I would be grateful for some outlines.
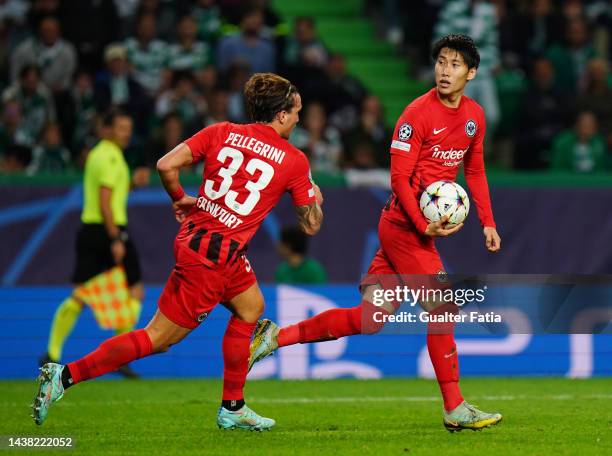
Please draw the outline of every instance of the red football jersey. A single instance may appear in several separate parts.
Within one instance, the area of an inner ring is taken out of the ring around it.
[[[259,124],[240,125],[224,122],[203,129],[184,142],[191,148],[194,163],[204,159],[203,182],[199,189],[197,205],[190,211],[181,226],[174,246],[207,266],[224,265],[233,260],[244,250],[264,219],[285,192],[289,192],[296,206],[310,204],[316,200],[307,157],[267,125]]]
[[[393,192],[383,212],[383,217],[400,224],[412,224],[420,234],[424,232],[428,224],[419,207],[419,200],[422,193],[429,184],[440,180],[455,181],[460,164],[463,164],[466,180],[482,226],[496,227],[493,218],[483,156],[483,143],[486,127],[483,109],[471,98],[463,96],[458,108],[450,108],[441,103],[434,88],[408,105],[398,120],[391,143],[391,180]]]

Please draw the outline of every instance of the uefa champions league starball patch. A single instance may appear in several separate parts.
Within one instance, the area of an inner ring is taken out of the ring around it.
[[[468,120],[467,124],[466,122],[465,130],[468,137],[474,137],[477,131],[476,122],[472,120]]]
[[[406,141],[410,139],[412,135],[413,131],[413,127],[409,124],[407,123],[403,123],[400,127],[398,131],[398,139],[402,141]]]
[[[443,283],[447,283],[448,281],[448,276],[447,272],[443,270],[439,270],[436,274],[436,278],[439,282]]]

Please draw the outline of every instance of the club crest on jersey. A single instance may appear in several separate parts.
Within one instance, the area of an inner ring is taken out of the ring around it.
[[[406,141],[410,139],[412,135],[413,131],[413,127],[409,124],[407,123],[403,123],[400,127],[398,131],[398,139],[402,141]]]
[[[476,122],[472,120],[468,120],[465,127],[465,131],[467,136],[470,137],[474,137],[476,133],[477,129]]]
[[[443,270],[439,270],[436,274],[436,278],[439,282],[443,283],[447,283],[448,281],[448,276],[447,272]]]

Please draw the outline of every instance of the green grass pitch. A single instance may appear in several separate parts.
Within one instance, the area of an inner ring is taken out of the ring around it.
[[[0,381],[0,434],[5,441],[7,436],[72,436],[75,442],[74,450],[36,450],[33,454],[150,454],[166,455],[205,454],[233,455],[286,454],[331,455],[358,454],[480,454],[561,455],[612,454],[612,379],[570,380],[562,379],[462,379],[465,398],[488,411],[500,411],[505,417],[500,425],[479,432],[467,431],[451,434],[442,427],[441,403],[436,382],[416,379],[301,381],[249,381],[246,390],[247,403],[259,413],[276,419],[278,425],[270,432],[224,431],[218,429],[215,422],[221,387],[220,380],[149,380],[145,381],[101,380],[75,386],[51,409],[47,422],[38,428],[31,420],[29,406],[35,390],[35,382],[17,381]],[[14,454],[31,453],[22,449]]]

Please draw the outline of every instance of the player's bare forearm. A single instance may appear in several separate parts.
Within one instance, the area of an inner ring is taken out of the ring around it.
[[[303,232],[309,235],[314,235],[318,233],[321,227],[323,219],[323,214],[322,210],[317,202],[314,202],[309,205],[300,206],[296,206],[296,211],[300,228]]]
[[[180,188],[179,173],[181,168],[190,165],[193,160],[192,154],[190,149],[185,143],[181,143],[172,150],[158,160],[157,165],[157,170],[163,185],[170,196],[174,195]]]
[[[116,239],[119,235],[119,229],[116,224],[115,224],[111,206],[112,189],[105,187],[100,187],[100,208],[105,229],[111,239]]]

